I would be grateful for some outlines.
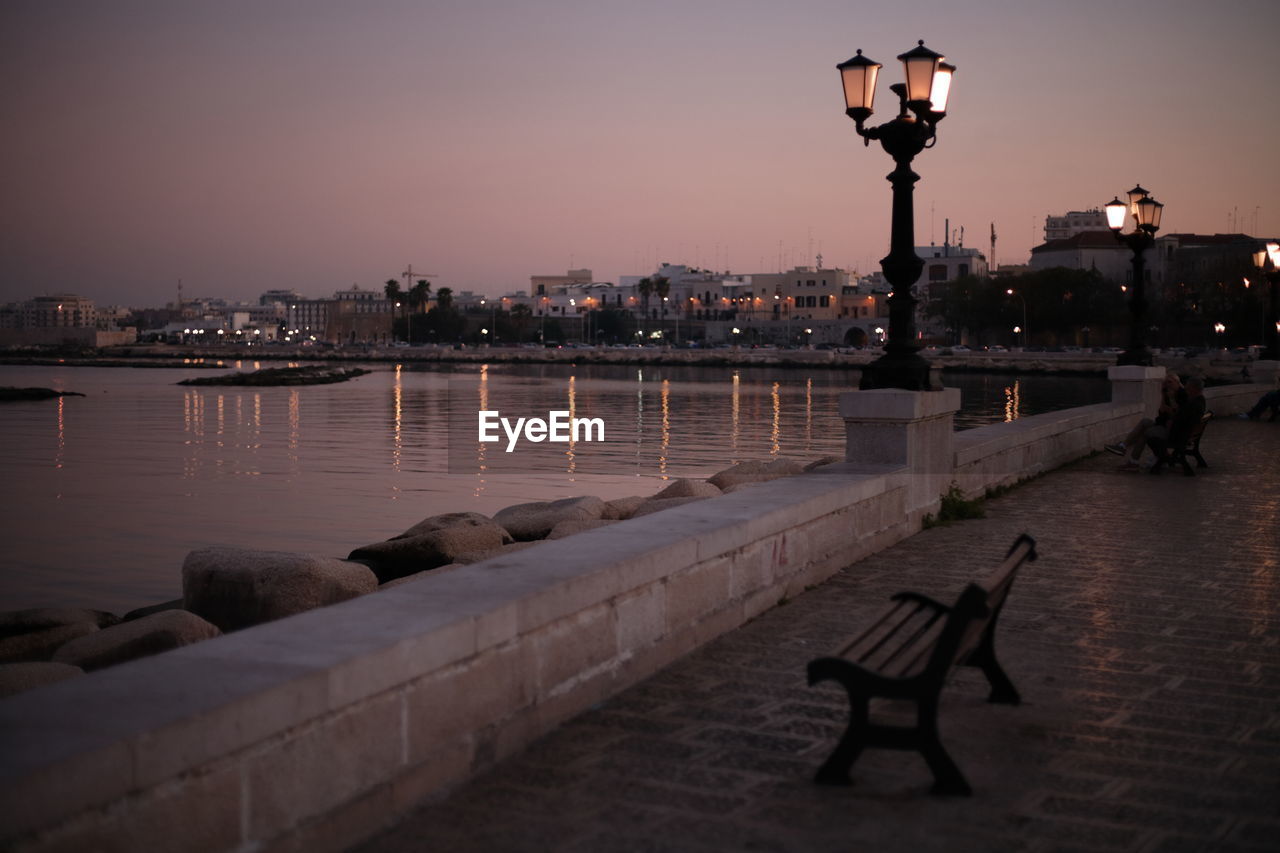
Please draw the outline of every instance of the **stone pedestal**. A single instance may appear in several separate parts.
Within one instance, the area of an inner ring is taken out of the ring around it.
[[[954,468],[954,456],[952,444],[954,414],[960,408],[960,390],[953,387],[937,391],[910,391],[895,389],[864,390],[842,394],[839,399],[839,411],[846,424],[846,458],[847,462],[904,467],[912,474],[908,508],[914,510],[932,507],[950,483]]]
[[[1259,360],[1249,367],[1253,382],[1263,384],[1270,388],[1280,387],[1280,361],[1270,360]]]
[[[1161,386],[1167,371],[1165,367],[1151,367],[1130,365],[1122,366],[1116,365],[1108,368],[1108,378],[1111,384],[1111,401],[1118,404],[1141,403],[1144,414],[1153,416],[1159,405]]]

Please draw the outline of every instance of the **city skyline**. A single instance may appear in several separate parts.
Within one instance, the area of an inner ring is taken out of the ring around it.
[[[0,67],[10,82],[0,100],[11,133],[4,143],[7,199],[0,236],[0,302],[69,290],[108,304],[156,305],[174,299],[179,278],[186,294],[248,299],[275,287],[322,295],[355,283],[373,290],[411,264],[441,286],[493,294],[527,288],[529,276],[589,267],[601,281],[650,272],[662,261],[757,274],[814,261],[870,274],[888,247],[890,159],[864,148],[844,114],[835,65],[859,50],[883,64],[873,123],[893,116],[891,84],[902,78],[895,56],[922,39],[958,66],[951,105],[936,147],[916,158],[916,244],[943,243],[944,220],[986,254],[994,222],[997,264],[1022,263],[1043,237],[1044,215],[1095,207],[1139,182],[1166,204],[1163,232],[1280,234],[1280,174],[1271,151],[1280,122],[1249,83],[1273,78],[1262,2],[1078,4],[987,2],[961,9],[937,2],[884,10],[816,0],[776,8],[727,2],[629,4],[559,0],[534,7],[512,2],[180,4],[122,0],[106,4],[9,3],[0,12]]]

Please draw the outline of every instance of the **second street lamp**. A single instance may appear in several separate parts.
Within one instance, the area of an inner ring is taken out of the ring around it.
[[[1152,366],[1152,355],[1145,345],[1145,318],[1147,303],[1144,293],[1145,283],[1145,250],[1154,244],[1155,234],[1160,227],[1163,205],[1150,196],[1148,191],[1138,185],[1128,192],[1128,203],[1115,198],[1105,206],[1109,226],[1119,241],[1128,246],[1132,252],[1132,279],[1130,291],[1130,332],[1129,347],[1117,358],[1117,365]],[[1136,226],[1130,234],[1121,233],[1126,220],[1131,214]]]
[[[929,364],[919,353],[920,346],[915,339],[915,299],[910,292],[925,266],[914,250],[913,189],[920,177],[909,168],[915,155],[936,143],[936,124],[945,116],[952,74],[956,69],[920,41],[915,48],[897,57],[903,62],[906,81],[889,87],[899,98],[899,115],[876,128],[863,127],[872,114],[876,82],[881,65],[863,56],[860,49],[854,57],[837,66],[842,78],[847,115],[854,120],[857,132],[867,144],[876,139],[897,165],[888,176],[893,192],[890,253],[880,262],[886,280],[894,291],[889,300],[889,339],[883,356],[863,369],[861,389],[896,388],[911,390],[937,390],[931,383]]]

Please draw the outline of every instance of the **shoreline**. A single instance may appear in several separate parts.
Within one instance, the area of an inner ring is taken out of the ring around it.
[[[0,365],[37,366],[218,369],[243,361],[297,361],[339,363],[361,362],[395,364],[534,364],[717,367],[757,367],[840,370],[859,369],[879,357],[881,350],[838,351],[830,350],[619,348],[577,348],[547,349],[478,347],[464,350],[442,347],[376,347],[342,350],[296,347],[261,347],[250,349],[219,347],[196,348],[161,345],[136,345],[58,353],[0,353]],[[1117,358],[1109,353],[996,353],[976,352],[959,355],[925,354],[930,363],[944,373],[1024,374],[1104,377]],[[1200,375],[1214,385],[1248,381],[1247,374],[1252,358],[1220,354],[1190,358],[1157,355],[1154,363],[1182,374]]]

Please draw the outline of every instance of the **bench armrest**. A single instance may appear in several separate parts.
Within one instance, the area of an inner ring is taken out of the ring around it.
[[[902,591],[891,596],[891,600],[896,601],[910,601],[935,610],[941,613],[946,613],[950,611],[950,607],[926,595],[910,591]]]

